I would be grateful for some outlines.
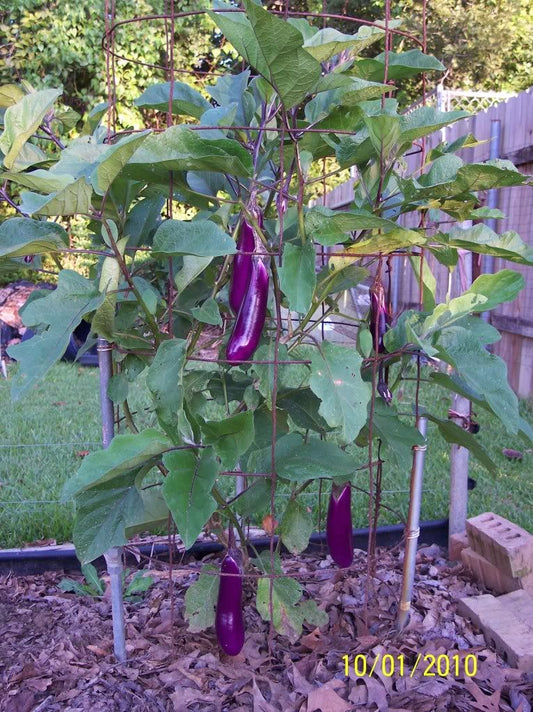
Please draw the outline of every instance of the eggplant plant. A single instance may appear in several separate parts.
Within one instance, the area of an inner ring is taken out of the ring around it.
[[[365,484],[369,447],[380,441],[380,461],[410,468],[413,445],[423,444],[419,431],[399,418],[393,398],[414,357],[442,360],[450,372],[431,371],[429,379],[445,391],[459,392],[500,418],[503,428],[531,440],[532,431],[519,415],[517,398],[507,383],[505,363],[485,348],[499,338],[497,330],[476,316],[516,297],[524,285],[521,274],[509,269],[479,277],[464,293],[437,305],[429,265],[424,263],[424,308],[391,316],[385,299],[380,264],[390,254],[418,255],[429,251],[453,272],[460,248],[494,255],[522,265],[533,263],[533,251],[514,233],[497,234],[485,226],[433,230],[436,210],[449,221],[475,219],[479,191],[531,182],[506,160],[469,164],[456,154],[475,141],[469,134],[453,144],[442,143],[424,155],[421,171],[406,175],[402,158],[432,133],[467,115],[423,105],[405,116],[395,99],[386,54],[382,52],[386,24],[363,25],[351,35],[299,18],[282,19],[251,0],[244,0],[244,13],[219,1],[208,16],[245,63],[242,71],[217,77],[202,94],[182,82],[153,84],[135,102],[151,112],[171,105],[174,124],[162,131],[138,130],[116,136],[107,128],[106,107],[95,107],[80,135],[60,134],[60,88],[25,93],[3,88],[2,193],[8,209],[0,226],[0,262],[11,269],[40,269],[45,255],[57,270],[57,289],[33,293],[23,311],[24,322],[37,335],[8,349],[18,366],[12,381],[13,400],[25,396],[62,355],[73,331],[83,319],[113,347],[114,373],[107,393],[120,409],[129,432],[116,433],[108,449],[89,454],[63,488],[63,500],[76,502],[74,540],[80,561],[88,564],[110,547],[124,545],[132,534],[166,525],[170,514],[185,548],[190,548],[206,525],[220,533],[235,528],[245,549],[241,520],[271,507],[272,489],[282,485],[291,492],[286,506],[274,513],[281,523],[275,550],[238,564],[230,552],[222,562],[223,573],[258,572],[256,596],[258,612],[291,640],[299,637],[304,621],[321,626],[327,617],[296,580],[282,576],[281,543],[296,556],[305,549],[314,524],[301,496],[311,484],[323,478],[334,486],[326,529],[333,559],[341,566],[351,565],[351,487]],[[242,645],[241,578],[221,577],[205,571],[186,597],[191,631],[215,625],[222,648],[232,655]],[[324,161],[334,174],[350,167],[356,175],[351,206],[338,212],[308,201],[316,192]],[[95,262],[88,276],[63,267],[71,246],[63,221],[70,216],[86,217]],[[411,49],[393,56],[397,76],[438,75],[445,67],[435,58]],[[426,414],[447,440],[465,446],[489,469],[495,466],[473,434],[431,413]],[[343,313],[341,294],[373,279],[371,314],[361,319]],[[321,324],[345,317],[353,326],[353,349],[321,337]],[[140,421],[129,406],[131,383],[143,383],[151,403],[148,423]],[[222,484],[237,471],[255,475],[237,496]],[[45,145],[38,137],[43,121],[56,140]],[[416,228],[405,228],[405,216],[420,215]]]

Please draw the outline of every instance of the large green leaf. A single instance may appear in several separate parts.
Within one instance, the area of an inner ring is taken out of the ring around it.
[[[322,29],[304,42],[304,49],[320,62],[324,62],[339,53],[348,50],[351,56],[358,54],[384,36],[384,29],[376,27],[365,26],[361,26],[355,34],[344,34],[333,28],[326,28]],[[401,23],[395,21],[393,25],[395,27]]]
[[[81,492],[123,476],[129,477],[133,481],[141,467],[148,468],[158,460],[162,454],[173,445],[161,432],[154,429],[148,429],[134,434],[120,434],[115,436],[107,449],[95,452],[85,457],[78,471],[64,485],[61,497],[62,501],[67,501]]]
[[[12,382],[12,396],[15,401],[29,391],[48,371],[53,364],[60,359],[68,345],[71,333],[78,325],[84,316],[98,308],[105,298],[98,290],[93,282],[70,270],[62,270],[59,275],[57,289],[46,293],[42,298],[34,299],[23,311],[23,319],[26,326],[46,325],[45,329],[28,340],[9,347],[9,354],[20,363]]]
[[[433,422],[437,424],[440,433],[447,442],[452,444],[456,444],[467,448],[478,461],[491,472],[494,473],[497,469],[495,464],[488,454],[484,447],[479,443],[475,436],[450,420],[446,420],[438,418],[432,414],[426,413],[427,417]]]
[[[255,359],[259,361],[270,361],[273,363],[254,364],[253,369],[258,377],[258,390],[265,399],[268,408],[272,409],[272,394],[274,385],[275,365],[275,344],[273,341],[266,345],[262,345],[256,352]],[[278,363],[277,372],[277,385],[279,392],[283,389],[298,388],[306,381],[309,375],[309,370],[305,364],[293,363]],[[286,362],[291,361],[286,345],[279,344],[277,356],[278,362]]]
[[[29,191],[21,191],[21,202],[20,207],[21,211],[29,215],[62,216],[81,214],[90,214],[91,208],[92,188],[84,176],[67,184],[61,190],[45,195]]]
[[[154,233],[161,221],[161,212],[165,203],[164,197],[159,193],[153,196],[149,196],[141,200],[129,211],[124,228],[124,235],[129,237],[129,242],[130,246],[136,246],[150,244]]]
[[[153,253],[161,255],[193,255],[201,257],[212,257],[233,254],[237,251],[234,240],[211,220],[200,219],[191,221],[185,221],[170,219],[163,222],[157,230],[154,236],[153,247]]]
[[[205,257],[200,257],[193,255],[183,255],[183,265],[176,275],[175,280],[176,287],[179,292],[183,291],[198,275],[202,273],[211,262],[213,258],[211,256]]]
[[[523,242],[518,234],[512,230],[499,235],[486,225],[480,223],[468,228],[455,227],[448,235],[435,234],[434,239],[447,245],[470,250],[477,253],[494,255],[517,263],[529,265],[533,264],[533,247]]]
[[[228,470],[233,469],[237,463],[240,456],[246,452],[254,440],[254,420],[252,411],[247,411],[219,421],[201,421],[200,425],[204,438],[204,442],[213,446],[216,453],[220,458],[223,467]]]
[[[8,170],[13,168],[16,159],[27,140],[34,134],[48,112],[52,107],[57,98],[62,94],[62,89],[44,89],[26,95],[15,104],[8,107],[4,116],[4,130],[0,138],[0,149],[4,154],[4,164]]]
[[[385,66],[387,62],[387,78],[391,80],[404,79],[428,71],[445,71],[444,65],[433,56],[426,55],[418,48],[404,52],[398,53],[392,52],[382,53],[374,58],[359,59],[356,63],[353,71],[362,78],[374,81],[384,81],[385,75]]]
[[[514,300],[524,286],[524,278],[520,273],[509,270],[502,270],[493,274],[484,274],[477,278],[468,290],[458,297],[453,299],[449,302],[437,305],[433,311],[424,322],[422,338],[426,338],[431,334],[456,322],[470,313],[478,313],[490,310],[502,303]]]
[[[299,433],[290,433],[280,438],[276,443],[276,452],[275,457],[276,471],[279,476],[291,481],[300,482],[312,479],[342,477],[348,479],[354,472],[357,466],[354,458],[332,442],[311,438],[305,441]],[[267,473],[271,471],[271,446],[266,447],[252,454],[249,464],[253,471]]]
[[[301,428],[313,430],[322,434],[327,432],[332,429],[320,414],[319,409],[321,405],[321,400],[308,388],[298,388],[296,389],[283,391],[278,397],[278,404],[288,413],[295,424]]]
[[[6,171],[0,174],[1,178],[34,191],[50,193],[53,192],[58,192],[74,181],[74,177],[68,174],[55,174],[48,170],[38,169],[28,173],[19,173]]]
[[[226,37],[246,61],[260,73],[275,88],[287,110],[301,102],[304,97],[313,92],[321,73],[321,66],[303,47],[303,37],[295,27],[281,19],[276,17],[249,0],[243,0],[247,16],[212,12],[209,13]],[[219,8],[232,6],[219,3]]]
[[[211,104],[196,90],[192,87],[182,82],[175,80],[172,85],[172,113],[177,114],[185,114],[199,119],[203,113],[211,108]],[[149,108],[165,112],[169,110],[171,83],[167,82],[150,85],[138,98],[134,100],[134,104],[141,109],[145,109]]]
[[[280,532],[281,534],[282,542],[289,551],[295,555],[299,554],[307,548],[313,528],[313,520],[310,512],[306,506],[296,500],[291,499],[288,504],[283,515]]]
[[[143,501],[133,476],[123,475],[110,481],[106,481],[76,496],[76,519],[73,532],[73,538],[77,555],[82,563],[90,562],[112,547],[127,544],[126,528],[143,517],[144,509]]]
[[[105,299],[102,305],[97,309],[92,321],[92,330],[99,335],[111,342],[114,340],[114,326],[118,287],[121,275],[121,270],[118,260],[114,257],[104,257],[101,271],[99,288],[101,292],[105,294]],[[121,256],[123,256],[127,242],[127,238],[123,238],[117,241],[117,249]]]
[[[194,544],[203,527],[216,509],[217,505],[211,493],[212,488],[218,475],[219,469],[211,449],[204,449],[199,458],[190,450],[177,450],[166,454],[163,459],[164,465],[169,471],[163,484],[163,495],[171,512],[184,546],[188,549]]]
[[[328,262],[329,269],[334,269],[339,270],[351,264],[362,256],[377,253],[387,254],[403,248],[421,245],[425,245],[427,241],[427,237],[421,232],[400,227],[386,233],[378,233],[367,239],[361,240],[345,248],[342,255],[337,257],[334,253]]]
[[[401,141],[404,143],[409,143],[417,139],[428,135],[444,127],[469,116],[468,112],[462,111],[457,111],[441,112],[437,108],[429,106],[423,106],[401,117]]]
[[[374,406],[373,433],[374,437],[379,437],[385,445],[388,457],[404,470],[409,470],[412,464],[412,448],[416,445],[423,445],[425,440],[416,428],[401,421],[398,416],[393,406],[388,406],[380,399],[376,399]]]
[[[235,140],[227,139],[208,140],[199,136],[197,132],[184,125],[176,125],[156,134],[151,134],[132,156],[125,170],[125,176],[141,180],[149,179],[159,169],[178,171],[212,171],[247,177],[252,173],[252,159],[250,153]]]
[[[318,348],[312,351],[310,388],[323,401],[319,411],[330,426],[340,428],[342,437],[345,442],[352,442],[365,423],[367,415],[366,410],[370,395],[369,384],[362,380],[360,371],[362,359],[355,350],[325,341]]]
[[[113,181],[119,174],[132,156],[150,134],[151,130],[148,130],[123,137],[121,139],[107,147],[101,154],[98,159],[91,174],[91,182],[95,192],[99,195],[104,195]]]
[[[147,374],[146,384],[151,393],[159,423],[168,434],[175,438],[178,425],[178,417],[183,405],[183,370],[186,358],[187,342],[182,339],[171,339],[161,343]]]
[[[493,411],[500,420],[509,433],[516,433],[520,426],[520,420],[517,397],[508,384],[507,375],[507,367],[504,361],[497,356],[487,351],[475,330],[456,324],[443,330],[440,335],[438,341],[439,356],[448,363],[454,367],[467,386],[476,392],[481,393]]]
[[[209,564],[202,568],[202,571],[196,581],[190,585],[185,594],[185,605],[184,616],[188,623],[188,630],[192,633],[199,632],[214,625],[215,621],[215,609],[218,596],[220,578],[217,574],[219,569]]]
[[[329,620],[326,611],[319,609],[315,601],[309,600],[301,601],[303,591],[301,585],[294,579],[283,575],[279,554],[275,554],[274,561],[274,578],[262,577],[258,579],[256,599],[257,609],[264,621],[270,621],[272,612],[272,622],[275,628],[280,634],[285,635],[294,643],[301,635],[303,623],[307,620],[313,626],[325,625]],[[253,562],[265,573],[271,573],[270,552],[264,552]]]
[[[306,314],[310,308],[316,284],[315,262],[316,258],[315,250],[312,243],[308,241],[304,245],[287,243],[284,247],[282,266],[279,270],[280,286],[282,290],[289,299],[289,308],[294,311]]]
[[[316,242],[323,245],[330,245],[347,241],[350,237],[347,233],[355,231],[371,229],[378,229],[391,231],[398,227],[395,222],[377,216],[370,212],[361,209],[350,211],[336,211],[323,206],[315,206],[308,211],[305,218],[305,226],[307,234]]]
[[[380,97],[390,89],[390,85],[374,82],[370,82],[359,78],[337,73],[331,73],[322,77],[316,87],[316,96],[305,105],[305,114],[306,120],[313,124],[329,117],[330,121],[334,121],[338,111],[338,107],[354,107],[361,102]],[[352,118],[349,128],[354,129]],[[342,125],[335,127],[342,131]],[[344,108],[344,115],[348,112]]]
[[[64,228],[57,223],[35,220],[28,218],[10,218],[0,223],[0,257],[20,257],[33,254],[42,254],[59,250],[68,246],[68,236]]]

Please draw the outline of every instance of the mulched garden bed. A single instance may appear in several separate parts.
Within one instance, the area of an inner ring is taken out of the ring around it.
[[[402,550],[379,550],[376,577],[368,583],[371,595],[365,622],[366,554],[358,551],[350,571],[340,571],[328,557],[306,556],[283,562],[287,574],[309,573],[302,582],[309,595],[329,613],[329,626],[313,630],[308,627],[296,645],[278,634],[269,639],[268,628],[251,605],[246,605],[246,643],[240,655],[231,659],[220,652],[213,630],[191,634],[183,617],[185,591],[202,565],[198,562],[173,567],[174,612],[172,617],[167,567],[154,563],[150,573],[158,580],[141,602],[126,605],[129,662],[123,666],[113,662],[110,602],[63,593],[58,587],[62,576],[56,572],[38,576],[0,577],[0,712],[140,712],[144,711],[179,712],[273,712],[294,710],[300,712],[345,712],[355,710],[377,710],[381,712],[465,710],[526,712],[533,701],[533,676],[509,668],[485,642],[479,631],[455,613],[458,598],[483,592],[461,566],[448,563],[442,550],[434,545],[419,550],[413,612],[409,626],[399,638],[393,632],[402,571]],[[445,677],[427,675],[428,662],[413,667],[418,654],[458,656],[461,662],[467,654],[476,656],[478,670],[473,678],[464,675],[464,666]],[[357,654],[366,656],[370,666],[377,656],[390,655],[387,666],[377,665],[372,676],[356,676],[352,662]],[[253,602],[253,582],[245,585],[247,602]],[[350,676],[345,676],[345,655],[350,661]],[[393,663],[394,675],[387,676]]]

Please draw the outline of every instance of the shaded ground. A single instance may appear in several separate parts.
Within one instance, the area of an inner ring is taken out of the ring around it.
[[[305,557],[284,563],[287,574],[305,573],[305,590],[329,613],[329,626],[313,630],[308,628],[297,645],[276,634],[271,641],[271,656],[268,647],[268,628],[251,605],[246,605],[246,643],[240,655],[232,659],[220,653],[213,630],[191,635],[183,618],[183,595],[201,564],[173,569],[174,619],[172,624],[167,570],[151,571],[158,580],[141,603],[126,604],[129,661],[125,666],[113,663],[110,602],[61,593],[57,586],[62,576],[55,574],[31,577],[4,577],[0,579],[0,712],[104,711],[113,712],[169,711],[236,712],[294,710],[300,712],[342,712],[371,709],[385,712],[465,710],[526,712],[533,699],[533,678],[510,668],[487,647],[481,634],[455,613],[455,603],[459,597],[481,593],[460,566],[450,567],[436,546],[424,548],[419,552],[413,617],[401,639],[393,635],[401,575],[401,552],[397,550],[380,552],[366,630],[363,605],[366,583],[366,557],[358,551],[351,571],[339,571],[328,558]],[[356,677],[353,663],[356,655],[365,656],[369,666],[379,656],[373,675]],[[477,671],[473,678],[464,674],[465,655],[475,656]],[[253,600],[253,582],[246,583],[247,604]],[[435,655],[440,662],[440,672],[425,655]],[[446,677],[445,655],[452,661],[450,673]],[[349,657],[350,675],[346,677],[344,655]]]

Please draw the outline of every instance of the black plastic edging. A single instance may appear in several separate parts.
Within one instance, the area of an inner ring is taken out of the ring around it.
[[[36,549],[0,550],[0,574],[12,573],[16,575],[35,575],[56,570],[80,570],[80,563],[76,556],[74,547],[54,550]],[[448,519],[427,521],[420,524],[420,544],[436,544],[447,548],[448,540]],[[403,537],[405,528],[403,524],[382,526],[377,529],[377,545],[389,547],[398,544]],[[185,553],[186,558],[200,559],[210,554],[223,551],[223,545],[215,542],[199,542]],[[135,545],[142,555],[160,560],[168,560],[168,544],[146,544]],[[326,537],[324,533],[313,533],[306,552],[315,553],[320,551],[327,552]],[[368,529],[353,529],[353,543],[355,548],[366,550],[368,541]],[[257,551],[268,549],[270,545],[270,538],[264,537],[250,540]],[[106,564],[102,556],[93,563],[98,568],[104,568]],[[135,563],[135,559],[131,555],[131,563]]]

